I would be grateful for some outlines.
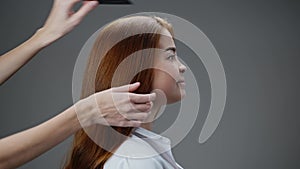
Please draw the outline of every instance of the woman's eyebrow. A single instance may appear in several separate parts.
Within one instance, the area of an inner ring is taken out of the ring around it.
[[[174,47],[168,47],[168,48],[164,50],[166,51],[174,51],[172,52],[176,53],[176,48]]]

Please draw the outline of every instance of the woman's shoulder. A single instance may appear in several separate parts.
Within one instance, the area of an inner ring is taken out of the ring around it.
[[[156,151],[147,143],[141,139],[140,139],[136,137],[129,137],[114,153],[108,160],[105,164],[104,169],[130,169],[139,169],[143,167],[145,169],[154,169],[152,168],[159,169],[163,169],[163,165],[162,163],[163,161]]]
[[[134,136],[128,137],[128,139],[127,140],[123,142],[119,148],[114,153],[114,155],[122,157],[139,158],[147,158],[152,157],[158,155],[158,153],[154,150],[152,146],[151,146],[145,141],[133,135]]]
[[[147,169],[161,169],[165,168],[162,166],[164,166],[159,159],[155,158],[138,158],[122,157],[114,155],[107,161],[106,162],[104,166],[104,169],[142,169],[140,168]]]
[[[141,134],[146,135],[149,140],[150,137],[152,141],[146,140],[138,136],[134,135],[134,134],[121,144],[120,146],[114,153],[106,162],[103,169],[141,169],[139,168],[148,169],[173,169],[170,163],[165,160],[157,151],[158,146],[160,150],[167,150],[172,158],[169,139],[167,139],[150,131],[143,129],[138,129],[137,132]],[[151,144],[156,143],[156,149],[153,148],[153,145],[149,145]],[[183,168],[181,167],[177,164],[179,168]]]

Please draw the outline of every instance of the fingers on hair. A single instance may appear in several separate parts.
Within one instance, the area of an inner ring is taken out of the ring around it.
[[[135,90],[140,86],[140,82],[136,82],[136,83],[125,85],[119,87],[115,87],[113,90],[113,91],[118,92],[131,92]]]
[[[147,94],[135,94],[133,93],[129,95],[131,102],[136,103],[145,103],[150,102],[155,100],[156,95],[155,93]]]

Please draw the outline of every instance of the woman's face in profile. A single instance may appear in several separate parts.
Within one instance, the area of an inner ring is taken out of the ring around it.
[[[185,72],[186,68],[179,60],[177,56],[175,44],[170,32],[165,28],[159,41],[159,47],[161,50],[157,54],[154,59],[154,67],[156,68],[154,71],[154,80],[152,86],[153,90],[157,89],[161,90],[165,94],[168,104],[176,102],[180,100],[185,96],[185,83],[183,73]]]

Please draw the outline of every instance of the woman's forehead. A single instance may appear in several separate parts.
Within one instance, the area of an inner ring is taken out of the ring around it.
[[[175,44],[173,38],[171,34],[167,29],[163,29],[161,33],[161,35],[159,41],[159,48],[166,49],[170,47],[175,47]]]

